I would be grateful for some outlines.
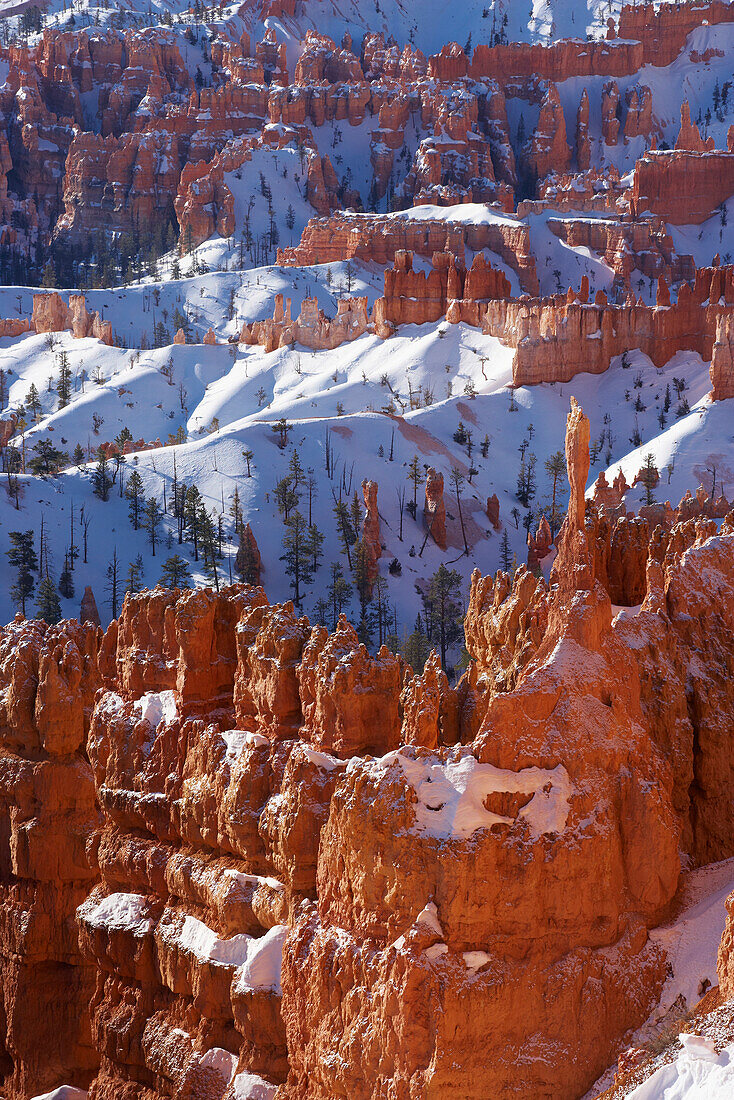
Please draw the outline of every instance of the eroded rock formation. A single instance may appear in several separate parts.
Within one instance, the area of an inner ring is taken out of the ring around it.
[[[613,515],[624,487],[598,482],[594,501],[587,502],[589,423],[574,402],[568,421],[566,452],[571,498],[549,584],[520,567],[513,579],[474,576],[465,627],[470,669],[453,689],[433,656],[420,677],[385,649],[371,656],[343,617],[333,635],[297,616],[292,605],[271,608],[258,588],[146,593],[130,598],[103,638],[94,625],[13,623],[0,635],[0,677],[5,853],[0,869],[7,932],[2,943],[4,1094],[15,1100],[69,1079],[102,1098],[129,1094],[236,1097],[250,1084],[293,1100],[460,1090],[468,1098],[524,1092],[559,1099],[580,1096],[654,1004],[666,975],[666,953],[646,935],[671,909],[683,857],[697,863],[726,858],[734,848],[730,733],[734,715],[724,667],[734,639],[734,518],[673,520],[651,538],[646,520]],[[439,478],[429,471],[427,523],[437,523],[443,501]],[[365,498],[374,528],[375,493],[366,482]],[[725,940],[720,963],[725,984],[729,967]],[[587,1026],[591,988],[595,1027]]]

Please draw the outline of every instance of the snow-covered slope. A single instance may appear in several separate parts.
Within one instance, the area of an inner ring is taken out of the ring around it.
[[[628,1041],[627,1046],[639,1048],[647,1044],[660,1051],[654,1060],[642,1064],[637,1074],[639,1082],[604,1093],[604,1100],[726,1100],[734,1095],[734,1046],[731,1042],[731,1002],[709,1016],[695,1016],[691,1024],[679,1026],[683,1034],[676,1039],[675,1023],[689,1016],[706,991],[717,984],[716,969],[717,953],[726,920],[725,900],[734,887],[734,860],[730,859],[684,873],[674,915],[667,924],[651,931],[650,938],[665,950],[669,964],[669,974],[657,1006],[643,1026]],[[584,1100],[595,1098],[612,1084],[616,1066],[612,1066],[590,1090]]]
[[[512,4],[504,0],[465,0],[459,5],[446,0],[373,0],[365,4],[357,0],[302,0],[296,7],[296,18],[268,16],[265,23],[298,40],[311,27],[339,41],[347,31],[358,46],[366,32],[382,32],[386,38],[391,36],[401,45],[411,42],[428,54],[438,52],[447,40],[454,40],[463,46],[468,40],[473,45],[491,41],[493,35],[504,34],[509,41],[548,41],[564,37],[602,37],[606,31],[606,19],[617,16],[622,5],[620,0],[591,0],[582,4],[572,0],[527,0]],[[250,26],[259,26],[260,0],[248,0],[245,7]]]
[[[223,516],[223,575],[227,579],[235,549],[229,507],[236,488],[263,555],[265,591],[276,601],[292,594],[281,564],[283,528],[273,493],[296,448],[304,470],[314,470],[317,487],[311,503],[313,519],[325,536],[323,563],[305,590],[304,609],[311,614],[327,586],[330,562],[347,564],[338,541],[333,513],[335,498],[351,499],[365,477],[378,481],[384,549],[382,567],[400,633],[410,629],[421,606],[419,591],[446,556],[425,539],[421,518],[423,486],[419,487],[417,521],[405,510],[401,540],[399,492],[412,499],[407,466],[417,454],[421,471],[430,464],[444,474],[448,505],[449,560],[467,582],[473,567],[490,573],[501,565],[501,536],[492,530],[485,512],[487,497],[496,492],[511,551],[522,562],[525,556],[524,510],[516,497],[521,445],[537,459],[537,492],[531,510],[550,505],[551,484],[543,464],[561,446],[570,394],[579,398],[591,420],[596,457],[589,482],[604,468],[613,476],[620,467],[631,481],[650,450],[664,473],[660,496],[676,502],[686,489],[697,485],[712,455],[728,452],[728,407],[709,403],[708,365],[691,353],[680,353],[660,372],[640,353],[632,351],[627,368],[618,360],[603,376],[580,375],[570,384],[522,388],[510,393],[512,351],[473,328],[443,324],[404,327],[386,343],[369,334],[329,352],[286,347],[267,354],[260,347],[197,344],[134,352],[60,334],[52,339],[34,335],[1,342],[0,365],[10,369],[8,409],[26,403],[31,382],[40,394],[40,418],[26,430],[27,453],[43,437],[71,454],[78,443],[92,459],[99,444],[128,428],[134,438],[163,441],[182,432],[183,443],[127,457],[122,476],[139,471],[147,494],[170,502],[173,477],[198,486],[209,509]],[[132,532],[118,482],[106,503],[91,494],[93,461],[48,480],[21,475],[20,511],[5,489],[0,490],[0,554],[7,550],[9,530],[39,529],[42,515],[57,576],[68,544],[71,507],[91,518],[89,561],[77,560],[74,598],[63,602],[64,614],[75,614],[83,587],[91,583],[101,604],[105,598],[106,570],[116,549],[124,567],[142,554],[145,584],[155,584],[166,556],[191,549],[178,546],[175,520],[166,516],[155,559],[144,532]],[[172,310],[179,295],[196,304],[221,339],[240,323],[269,311],[273,289],[295,275],[271,269],[257,273],[235,296],[237,319],[227,321],[227,287],[240,277],[216,273],[174,283],[101,292],[89,296],[117,329],[143,323],[134,303],[147,300],[150,311]],[[66,353],[75,383],[70,403],[62,410],[47,383],[59,373],[62,352]],[[457,510],[449,493],[452,466],[466,476],[462,507],[471,553],[465,557]],[[675,377],[684,378],[691,412],[676,419]],[[283,416],[293,426],[286,449],[279,448],[273,426]],[[7,620],[14,610],[5,585],[0,592],[0,615]],[[356,284],[367,287],[372,272],[355,264]],[[674,397],[662,431],[659,420],[667,391]],[[327,436],[333,459],[331,477],[325,472]],[[472,443],[455,441],[461,421]],[[300,276],[295,301],[307,289],[303,272]],[[386,569],[394,558],[401,564],[401,576]],[[628,498],[632,507],[642,499],[637,489]],[[203,580],[200,564],[191,561],[192,572]],[[243,451],[252,451],[250,478]],[[8,290],[0,293],[0,311],[8,302]],[[328,296],[322,271],[319,292]],[[719,479],[730,476],[721,461]],[[109,618],[110,603],[99,609]]]

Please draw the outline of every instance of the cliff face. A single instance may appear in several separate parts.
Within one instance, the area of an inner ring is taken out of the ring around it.
[[[94,846],[99,821],[93,776],[84,749],[97,684],[99,634],[90,624],[65,623],[53,628],[41,623],[13,622],[0,635],[0,861],[0,942],[3,1093],[20,1098],[39,1094],[67,1079],[84,1086],[96,1072],[100,1056],[92,1040],[89,1006],[95,987],[96,970],[80,953],[75,914],[97,876]]]
[[[248,586],[180,593],[159,589],[130,598],[105,635],[91,625],[14,622],[0,634],[0,734],[2,741],[2,1014],[0,1032],[4,1096],[17,1100],[65,1081],[90,1087],[90,1097],[239,1097],[256,1086],[262,1097],[308,1098],[465,1095],[579,1096],[615,1054],[622,1035],[646,1018],[665,979],[667,958],[646,932],[667,915],[678,884],[681,851],[696,863],[726,858],[734,848],[730,735],[734,710],[726,668],[734,641],[734,520],[688,519],[649,539],[645,520],[614,526],[583,495],[589,467],[589,424],[574,402],[565,442],[571,497],[550,585],[521,568],[513,579],[474,576],[465,629],[471,667],[453,689],[433,656],[420,677],[384,648],[371,657],[343,618],[332,636]],[[379,547],[376,486],[365,481],[366,538]],[[599,484],[596,499],[613,508],[618,487]],[[642,606],[612,617],[612,599]]]

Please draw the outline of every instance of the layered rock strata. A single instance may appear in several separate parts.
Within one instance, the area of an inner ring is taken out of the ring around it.
[[[565,442],[571,497],[549,584],[521,568],[514,577],[473,578],[465,629],[470,669],[453,689],[433,656],[420,677],[384,648],[371,657],[343,618],[332,635],[248,586],[180,593],[159,590],[131,597],[103,637],[94,625],[13,623],[0,636],[0,723],[4,759],[3,830],[3,1093],[14,1100],[67,1082],[90,1087],[90,1097],[237,1097],[256,1086],[264,1097],[322,1098],[427,1095],[579,1097],[615,1054],[623,1034],[644,1020],[666,978],[666,954],[646,933],[671,910],[683,858],[696,864],[729,857],[734,849],[730,732],[734,716],[725,672],[734,640],[734,520],[688,519],[649,535],[645,520],[615,527],[584,494],[589,467],[589,423],[574,403]],[[376,539],[376,487],[365,483],[366,541]],[[436,524],[442,497],[436,484],[427,495],[427,523]],[[620,487],[599,485],[596,496],[612,504]]]

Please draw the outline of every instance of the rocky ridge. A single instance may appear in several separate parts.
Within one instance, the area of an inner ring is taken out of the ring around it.
[[[90,1097],[240,1096],[256,1084],[262,1096],[313,1097],[437,1094],[450,1087],[479,1098],[491,1091],[560,1098],[580,1095],[615,1054],[623,1034],[646,1018],[666,977],[666,956],[646,934],[668,914],[679,883],[681,852],[696,865],[728,857],[734,844],[728,734],[731,706],[726,670],[732,643],[732,519],[688,518],[648,533],[634,522],[615,528],[617,543],[640,548],[609,557],[609,510],[621,488],[598,484],[597,501],[583,499],[589,464],[589,424],[573,402],[565,442],[571,498],[549,584],[526,570],[473,580],[465,627],[470,669],[453,689],[433,657],[419,677],[385,649],[370,657],[344,618],[333,635],[247,586],[182,593],[159,589],[129,599],[104,636],[94,625],[13,622],[1,635],[2,737],[5,818],[3,984],[4,1090],[15,1099],[68,1082],[90,1087]],[[48,1041],[31,1041],[29,1014],[48,1028]],[[370,533],[377,515],[373,488],[364,484]],[[78,1009],[58,1028],[59,1005],[73,996]],[[609,563],[620,558],[638,565],[622,578]]]

